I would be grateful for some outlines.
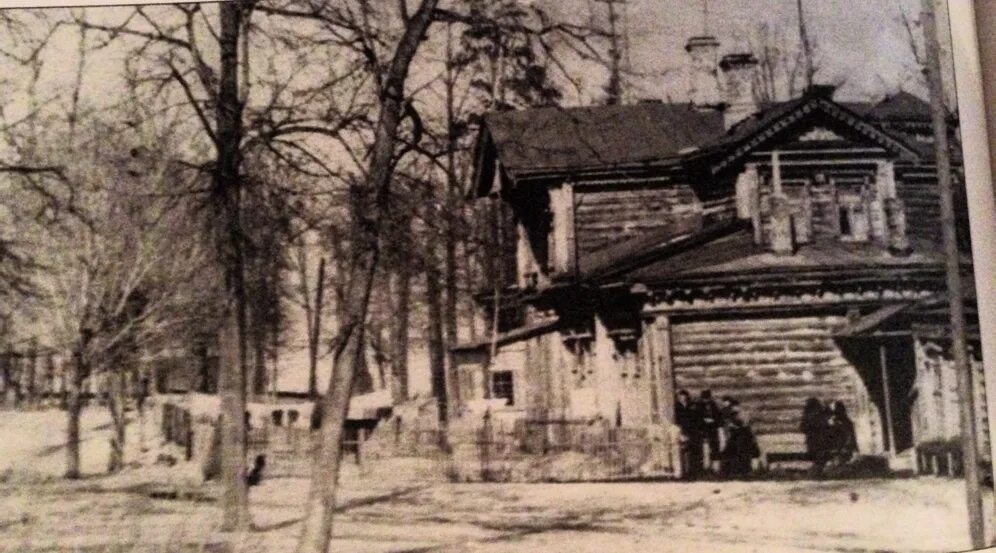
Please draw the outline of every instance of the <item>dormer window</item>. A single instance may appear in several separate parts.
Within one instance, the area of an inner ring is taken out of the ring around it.
[[[828,159],[824,167],[811,151],[775,151],[755,157],[756,163],[747,165],[737,179],[737,204],[739,217],[750,220],[754,229],[755,243],[777,254],[791,255],[807,243],[837,241],[851,243],[874,243],[888,248],[895,254],[908,253],[909,247],[906,238],[904,206],[896,196],[892,160]]]
[[[870,238],[870,228],[871,196],[866,185],[850,186],[841,186],[837,191],[838,197],[837,202],[838,208],[839,234],[841,241],[864,242]]]

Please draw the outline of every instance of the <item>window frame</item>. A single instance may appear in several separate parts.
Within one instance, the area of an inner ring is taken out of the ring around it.
[[[515,405],[515,378],[514,371],[505,369],[492,370],[490,375],[491,379],[491,397],[497,399],[505,399],[509,402],[506,405],[511,406]],[[507,378],[507,381],[499,381],[499,378],[503,379]]]

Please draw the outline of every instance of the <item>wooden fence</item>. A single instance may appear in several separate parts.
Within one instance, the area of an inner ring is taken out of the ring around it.
[[[166,442],[173,443],[183,448],[185,452],[185,459],[189,461],[193,455],[193,433],[192,418],[189,411],[182,407],[165,402],[162,406],[161,431],[163,438]]]
[[[663,427],[619,427],[610,425],[607,420],[594,422],[569,420],[523,420],[507,426],[486,418],[474,437],[473,444],[480,467],[480,478],[484,480],[605,480],[635,478],[672,478],[680,475],[679,453],[671,434]],[[461,467],[465,475],[469,467]]]

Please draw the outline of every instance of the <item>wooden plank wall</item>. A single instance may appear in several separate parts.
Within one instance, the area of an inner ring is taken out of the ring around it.
[[[576,208],[577,244],[582,254],[592,252],[612,244],[670,226],[677,222],[702,217],[703,205],[690,186],[674,184],[654,184],[643,186],[576,188]]]
[[[570,392],[573,385],[571,371],[576,365],[574,358],[563,343],[560,332],[554,331],[526,340],[523,370],[520,374],[521,378],[515,385],[524,387],[526,416],[535,420],[560,420],[569,416]]]
[[[929,165],[896,164],[896,176],[897,196],[903,200],[905,207],[910,237],[933,241],[939,241],[940,234],[940,218],[939,195],[937,189],[937,180],[934,165]]]
[[[880,422],[857,370],[844,358],[832,337],[833,331],[845,322],[842,316],[821,316],[782,318],[773,316],[769,318],[731,319],[696,322],[675,322],[672,326],[672,357],[676,389],[685,389],[697,396],[702,389],[711,389],[714,397],[731,396],[739,400],[746,411],[757,434],[798,434],[803,405],[808,397],[844,401],[856,425],[860,449],[864,452],[881,448]]]
[[[961,434],[960,411],[961,403],[957,380],[950,352],[944,344],[935,339],[919,337],[914,342],[916,369],[916,387],[917,393],[913,408],[914,432],[915,445],[957,441]],[[970,358],[973,374],[973,389],[975,397],[976,425],[979,453],[986,459],[991,458],[990,439],[991,441],[982,361],[974,354]]]
[[[534,420],[589,420],[598,414],[614,425],[618,417],[624,426],[639,426],[654,423],[652,386],[659,384],[641,358],[640,352],[634,348],[617,348],[613,339],[606,335],[603,327],[599,326],[595,341],[586,352],[579,355],[567,348],[560,332],[551,332],[502,349],[503,355],[515,349],[521,350],[521,369],[514,372],[517,402],[521,392],[522,401],[516,407],[524,410],[527,418]],[[509,357],[504,357],[502,366],[510,368],[515,362]]]

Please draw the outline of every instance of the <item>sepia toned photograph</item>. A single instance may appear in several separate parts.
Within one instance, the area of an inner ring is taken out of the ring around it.
[[[969,1],[950,0],[234,0],[223,2],[0,8],[0,552],[22,553],[807,552],[954,552],[996,546],[993,458],[983,350],[993,337],[979,300],[992,284],[974,262],[991,242],[993,182],[984,158],[983,106],[965,104],[980,76],[965,73],[965,47],[978,52]]]

